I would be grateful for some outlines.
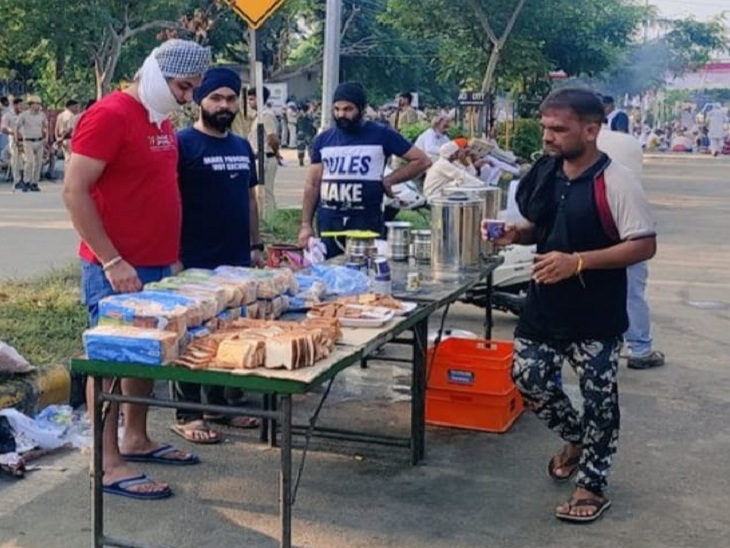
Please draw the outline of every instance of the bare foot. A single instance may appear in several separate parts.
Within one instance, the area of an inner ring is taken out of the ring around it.
[[[203,420],[194,420],[190,422],[175,424],[170,427],[172,431],[191,443],[206,444],[214,444],[220,441],[218,433],[213,429]]]

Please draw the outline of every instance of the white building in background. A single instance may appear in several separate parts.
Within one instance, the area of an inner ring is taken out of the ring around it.
[[[723,60],[709,63],[701,70],[684,75],[678,78],[667,80],[667,89],[685,89],[692,90],[715,89],[730,89],[730,60]]]

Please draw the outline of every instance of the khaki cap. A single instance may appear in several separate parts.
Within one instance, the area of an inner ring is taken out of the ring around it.
[[[40,97],[36,95],[29,95],[26,102],[30,104],[35,103],[42,104],[42,101]]]

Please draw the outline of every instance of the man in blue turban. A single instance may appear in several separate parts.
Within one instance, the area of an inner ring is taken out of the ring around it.
[[[195,268],[214,269],[222,265],[245,266],[261,264],[260,251],[264,250],[259,238],[259,215],[254,187],[258,184],[254,153],[248,141],[229,130],[240,108],[239,99],[242,81],[235,72],[226,68],[212,68],[205,73],[200,86],[194,93],[194,100],[200,107],[199,117],[193,126],[178,132],[179,167],[178,174],[183,213],[181,244],[180,268]],[[227,422],[231,427],[256,428],[258,421],[251,417],[204,416],[199,412],[187,410],[176,410],[176,422],[171,429],[189,442],[203,444],[217,443],[220,439],[218,434],[207,422]],[[189,383],[174,383],[173,392],[177,401],[201,403],[201,392],[205,392],[207,403],[224,406],[228,404],[223,388]]]

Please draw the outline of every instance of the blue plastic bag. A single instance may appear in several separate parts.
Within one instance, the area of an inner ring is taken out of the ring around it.
[[[311,268],[313,275],[325,283],[327,295],[340,296],[345,296],[360,295],[369,291],[369,278],[364,272],[341,266],[335,265],[322,264],[318,265],[313,265]]]

